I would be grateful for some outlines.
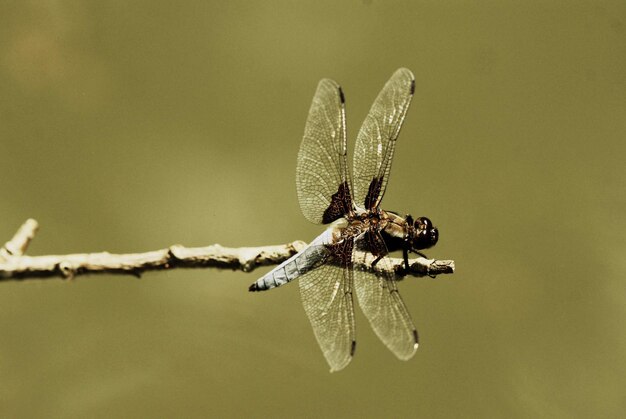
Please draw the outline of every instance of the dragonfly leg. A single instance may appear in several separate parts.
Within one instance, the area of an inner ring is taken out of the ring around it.
[[[403,255],[404,267],[407,272],[409,270],[408,253],[409,251],[407,247],[403,248]]]
[[[379,255],[372,263],[372,268],[375,267],[376,264],[382,259],[384,255]]]

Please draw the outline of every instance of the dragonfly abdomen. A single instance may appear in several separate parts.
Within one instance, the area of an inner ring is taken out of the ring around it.
[[[249,291],[262,291],[278,287],[294,280],[305,273],[319,266],[324,263],[330,252],[324,244],[328,243],[329,235],[329,231],[327,230],[319,236],[305,248],[272,270],[252,284],[249,288]]]

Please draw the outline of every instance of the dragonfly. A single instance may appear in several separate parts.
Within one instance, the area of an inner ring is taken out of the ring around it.
[[[376,335],[398,359],[407,360],[413,357],[419,344],[417,330],[397,287],[395,268],[389,256],[390,251],[403,251],[403,269],[408,269],[408,252],[418,253],[435,245],[439,236],[438,230],[427,217],[402,216],[395,212],[382,210],[380,204],[386,189],[397,140],[415,90],[415,77],[409,69],[401,68],[394,72],[373,103],[357,136],[353,161],[353,178],[348,175],[346,142],[345,97],[341,87],[334,80],[322,79],[318,84],[309,112],[297,159],[296,182],[298,199],[303,215],[313,223],[329,225],[327,229],[299,252],[250,285],[249,291],[268,290],[298,279],[302,302],[318,343],[332,372],[345,368],[353,358],[356,347],[353,293]]]

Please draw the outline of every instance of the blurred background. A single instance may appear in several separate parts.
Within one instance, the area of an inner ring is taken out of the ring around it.
[[[313,239],[323,228],[308,223],[300,213],[295,190],[295,162],[307,113],[319,78],[336,79],[346,91],[349,148],[374,98],[393,71],[404,65],[416,74],[416,95],[401,135],[383,208],[431,218],[440,229],[440,241],[428,256],[457,261],[455,275],[402,281],[399,288],[420,330],[421,346],[413,360],[400,362],[377,340],[361,313],[357,313],[358,351],[346,370],[330,374],[300,303],[297,283],[259,295],[246,290],[266,269],[249,273],[209,270],[180,270],[147,274],[142,278],[103,276],[82,277],[72,282],[57,280],[0,283],[0,417],[58,417],[476,417],[620,417],[626,408],[626,217],[626,117],[626,4],[622,1],[371,1],[262,2],[72,1],[2,1],[0,17],[0,241],[7,241],[29,216],[38,220],[42,228],[27,252],[34,255],[105,251],[119,253],[149,251],[178,243],[188,246],[254,246]]]

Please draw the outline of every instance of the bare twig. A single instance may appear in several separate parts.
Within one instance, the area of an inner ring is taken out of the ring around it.
[[[283,245],[235,248],[227,248],[217,244],[205,247],[189,248],[179,245],[174,245],[167,248],[143,253],[125,254],[112,254],[107,252],[79,254],[39,256],[33,257],[23,255],[38,226],[36,220],[28,219],[15,235],[0,251],[0,281],[54,278],[53,277],[70,279],[80,275],[103,273],[108,274],[127,274],[139,277],[143,272],[157,270],[167,270],[177,268],[191,268],[212,267],[222,269],[240,270],[249,272],[260,266],[279,264],[305,247],[306,243],[297,241]],[[449,260],[434,260],[421,258],[411,259],[409,272],[395,270],[399,278],[405,275],[418,276],[434,276],[440,274],[454,272],[454,262]],[[392,259],[393,265],[402,265],[402,259]]]
[[[19,229],[12,239],[7,242],[0,250],[0,260],[6,260],[12,256],[20,256],[24,254],[30,242],[34,237],[38,229],[38,224],[36,220],[32,219],[28,219]]]

